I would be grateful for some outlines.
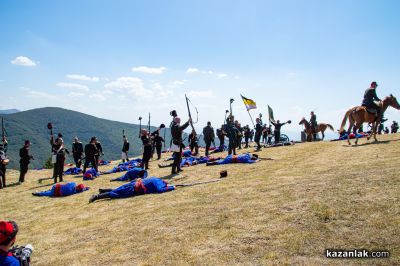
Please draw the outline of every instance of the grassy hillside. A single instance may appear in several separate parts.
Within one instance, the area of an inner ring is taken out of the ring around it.
[[[266,149],[259,153],[261,157],[270,157],[274,160],[265,160],[253,165],[199,166],[185,168],[183,174],[173,177],[168,176],[170,169],[159,169],[154,160],[150,164],[150,174],[164,178],[174,184],[208,180],[218,178],[220,169],[228,169],[228,177],[216,183],[183,188],[163,194],[141,196],[127,199],[104,201],[88,204],[88,198],[100,188],[116,187],[121,184],[108,182],[119,174],[100,177],[95,181],[82,182],[91,187],[91,191],[65,198],[38,198],[31,196],[31,192],[51,188],[51,181],[38,185],[37,179],[49,175],[48,171],[30,171],[25,184],[0,191],[0,219],[14,219],[21,225],[17,243],[33,243],[35,250],[32,261],[34,265],[263,265],[285,264],[290,265],[400,265],[400,184],[399,180],[400,138],[398,134],[381,136],[378,144],[368,143],[363,139],[358,146],[349,146],[344,142],[324,142],[300,144],[292,146]],[[391,259],[355,260],[334,260],[323,257],[325,248],[340,248],[344,249],[363,248],[372,250],[386,249],[391,252]],[[12,182],[17,180],[17,172],[10,172],[9,177]],[[67,181],[83,181],[73,177],[66,177]]]
[[[9,149],[8,153],[11,160],[10,168],[18,168],[19,160],[18,153],[25,139],[29,139],[32,143],[31,152],[35,158],[31,165],[33,167],[41,167],[50,156],[49,131],[46,124],[51,121],[55,127],[54,134],[61,132],[68,149],[71,151],[71,146],[74,136],[78,136],[84,145],[89,142],[91,136],[96,136],[102,144],[105,154],[104,159],[110,160],[120,158],[122,146],[122,130],[124,129],[131,144],[130,151],[130,155],[137,155],[141,153],[141,142],[138,137],[139,129],[139,125],[124,123],[98,118],[78,112],[59,108],[48,107],[26,111],[8,115],[3,115],[7,132],[9,136]],[[73,161],[72,155],[67,159],[68,163]],[[169,135],[170,130],[167,130],[167,139],[169,139]],[[152,130],[156,129],[152,126]]]

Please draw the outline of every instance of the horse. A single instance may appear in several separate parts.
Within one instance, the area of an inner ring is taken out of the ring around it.
[[[312,141],[312,135],[317,133],[320,132],[321,132],[322,136],[322,140],[323,140],[325,136],[324,133],[327,128],[328,128],[333,131],[334,131],[334,129],[332,125],[324,123],[319,123],[315,129],[315,131],[312,129],[310,123],[303,117],[301,121],[300,120],[299,125],[303,124],[305,127],[305,131],[307,135],[307,141]]]
[[[358,142],[358,138],[356,132],[360,128],[362,124],[366,122],[372,124],[372,130],[370,134],[367,138],[368,141],[373,134],[376,143],[377,142],[376,133],[378,125],[381,123],[381,116],[377,116],[377,114],[368,112],[367,107],[363,106],[356,106],[349,109],[346,113],[342,121],[341,127],[339,132],[343,132],[348,118],[349,122],[349,127],[347,131],[348,137],[348,144],[351,145],[349,137],[351,129],[353,128],[353,132],[356,136],[355,144],[359,143]],[[386,110],[390,106],[400,111],[400,106],[396,98],[391,93],[390,96],[385,97],[382,101],[381,100],[378,104],[381,109],[382,115]]]

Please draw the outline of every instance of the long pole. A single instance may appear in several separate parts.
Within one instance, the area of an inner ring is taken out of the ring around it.
[[[142,117],[139,117],[140,127],[139,134],[139,138],[141,138],[141,125]]]
[[[148,130],[150,134],[150,128],[151,118],[150,111],[149,113],[149,117],[148,126]]]
[[[166,126],[164,129],[164,148],[165,150],[166,142]]]
[[[248,109],[247,111],[251,119],[251,121],[253,125],[254,129],[255,127],[255,125],[252,117]]]

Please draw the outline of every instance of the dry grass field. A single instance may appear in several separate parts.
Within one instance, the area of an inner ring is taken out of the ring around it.
[[[122,174],[117,174],[102,176],[93,181],[83,181],[68,175],[64,180],[84,183],[92,188],[87,192],[64,198],[45,198],[33,197],[30,193],[51,188],[51,180],[38,185],[38,179],[50,175],[49,171],[29,171],[24,184],[0,191],[0,219],[13,219],[20,225],[18,244],[32,243],[35,248],[32,265],[278,265],[357,265],[361,264],[378,265],[400,265],[400,251],[400,135],[378,136],[380,141],[377,145],[362,138],[357,146],[349,146],[344,142],[326,142],[299,144],[293,146],[265,149],[259,153],[260,157],[270,157],[274,160],[264,160],[254,165],[198,166],[185,168],[183,173],[172,178],[168,176],[170,168],[159,169],[156,161],[151,162],[150,176],[165,177],[172,184],[187,183],[218,178],[220,170],[228,169],[228,177],[219,182],[183,188],[163,194],[154,194],[119,200],[107,200],[88,204],[88,198],[100,188],[116,187],[122,184],[108,181]],[[325,248],[336,248],[349,249],[358,248],[390,250],[392,256],[388,259],[325,259],[324,254]],[[8,171],[9,184],[17,180],[17,171]]]

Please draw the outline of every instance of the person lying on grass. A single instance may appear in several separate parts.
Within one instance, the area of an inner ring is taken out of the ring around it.
[[[148,175],[148,171],[141,168],[134,168],[132,169],[131,169],[122,176],[118,178],[110,180],[110,182],[117,181],[130,181],[134,180],[138,178],[146,178]]]
[[[90,189],[88,188],[90,187],[86,187],[82,184],[76,185],[76,183],[75,182],[72,182],[64,184],[58,183],[56,184],[49,190],[41,192],[35,192],[31,195],[38,196],[59,197],[69,196],[75,194],[83,192]]]
[[[111,199],[124,198],[131,197],[139,195],[155,193],[162,193],[174,190],[175,186],[168,185],[168,183],[161,179],[156,177],[149,177],[151,178],[140,179],[140,178],[129,183],[123,185],[115,189],[99,189],[99,195],[93,195],[89,200],[89,204],[97,200],[106,199]]]
[[[256,154],[251,155],[248,153],[244,154],[238,155],[229,155],[225,158],[217,161],[211,162],[207,162],[206,166],[219,165],[225,164],[240,163],[255,163],[259,161],[261,161],[260,160]]]

